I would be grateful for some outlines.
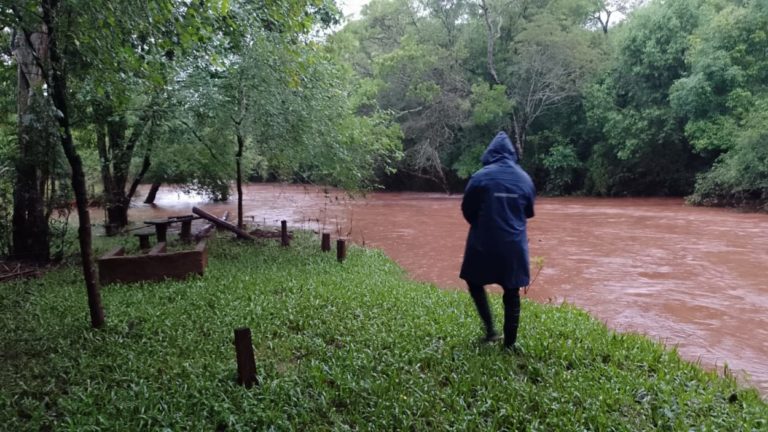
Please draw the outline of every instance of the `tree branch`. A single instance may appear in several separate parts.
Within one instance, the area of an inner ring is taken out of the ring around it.
[[[187,127],[194,137],[208,150],[211,155],[215,160],[220,161],[218,156],[213,150],[197,133],[192,126],[188,124],[185,120],[179,120],[183,125]]]
[[[494,49],[495,41],[498,37],[502,22],[500,17],[496,30],[494,30],[489,13],[489,8],[485,0],[481,0],[481,5],[480,7],[483,14],[487,30],[487,63],[489,71],[489,74],[493,80],[494,84],[501,84],[495,68],[494,57]]]
[[[145,153],[144,158],[142,163],[142,167],[139,172],[134,179],[130,187],[127,197],[128,202],[130,202],[136,192],[138,187],[151,166],[151,159],[150,157],[151,153],[151,149],[148,149]]]

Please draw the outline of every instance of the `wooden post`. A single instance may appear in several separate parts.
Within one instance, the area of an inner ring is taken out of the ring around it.
[[[181,223],[181,229],[180,238],[185,241],[187,241],[191,240],[191,230],[192,220],[190,219],[184,219]]]
[[[341,239],[337,239],[337,259],[339,262],[343,262],[345,260],[346,256],[346,244],[345,240]]]
[[[155,225],[157,240],[159,242],[166,242],[167,240],[166,236],[168,225],[167,223],[159,223]]]
[[[120,229],[119,228],[116,224],[110,224],[108,223],[104,225],[105,229],[105,232],[106,236],[110,237],[114,236],[119,233]]]
[[[151,234],[147,233],[143,233],[135,235],[139,238],[140,249],[143,250],[150,249],[151,247],[150,239],[149,238]]]
[[[256,376],[256,370],[254,354],[252,342],[251,330],[246,327],[234,329],[236,354],[238,373],[238,383],[250,389],[254,384],[258,384],[258,380]]]
[[[330,233],[322,233],[321,249],[323,252],[327,252],[331,250],[331,248]]]
[[[282,219],[281,224],[281,242],[282,246],[287,247],[290,243],[288,235],[287,225],[287,221]]]

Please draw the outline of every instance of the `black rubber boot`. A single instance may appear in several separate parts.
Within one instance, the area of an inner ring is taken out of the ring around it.
[[[519,324],[520,312],[520,303],[519,288],[512,288],[510,289],[505,289],[504,292],[503,299],[505,311],[504,326],[504,344],[505,348],[513,348],[516,342]]]
[[[469,284],[469,291],[477,309],[479,315],[484,325],[486,333],[484,341],[487,342],[492,342],[499,339],[498,335],[495,331],[494,326],[486,292],[482,285]]]

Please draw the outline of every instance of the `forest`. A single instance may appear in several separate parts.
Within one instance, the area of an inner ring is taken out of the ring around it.
[[[104,208],[107,226],[118,231],[129,224],[129,206],[140,184],[151,184],[147,203],[162,185],[180,185],[218,200],[228,200],[233,186],[239,201],[244,181],[286,181],[337,186],[349,190],[430,190],[460,193],[467,178],[480,167],[479,156],[498,130],[508,131],[541,195],[636,196],[685,196],[690,204],[765,209],[768,204],[768,2],[757,0],[372,0],[355,19],[346,18],[333,0],[195,0],[1,0],[0,7],[0,213],[0,254],[44,261],[56,257],[69,212],[79,213],[81,247],[88,243],[83,230],[90,226],[89,205]]]
[[[766,116],[768,3],[757,1],[684,0],[678,1],[576,0],[528,1],[374,1],[364,10],[363,19],[351,22],[329,40],[375,98],[375,107],[392,113],[403,134],[403,158],[397,163],[398,175],[385,178],[385,184],[407,188],[409,177],[428,178],[447,190],[460,190],[460,183],[479,167],[478,158],[496,129],[509,131],[523,157],[522,165],[531,174],[540,192],[551,195],[574,194],[606,196],[688,196],[691,203],[710,205],[764,205],[768,196],[768,120]]]

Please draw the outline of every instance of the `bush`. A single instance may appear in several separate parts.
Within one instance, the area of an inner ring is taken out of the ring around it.
[[[700,205],[723,206],[741,206],[752,207],[768,211],[768,125],[768,101],[764,101],[762,109],[758,108],[754,111],[750,120],[742,129],[736,141],[735,147],[720,157],[712,169],[698,178],[694,192],[689,198],[689,202]]]

